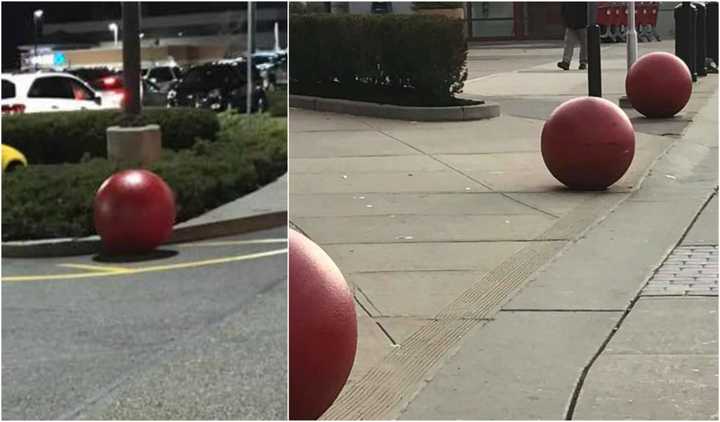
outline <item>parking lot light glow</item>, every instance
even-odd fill
[[[41,19],[44,13],[45,12],[41,9],[37,9],[39,10],[35,10],[33,14],[36,20],[37,19]]]
[[[118,44],[118,26],[115,22],[108,24],[108,29],[113,32],[114,36],[114,45],[117,46]]]

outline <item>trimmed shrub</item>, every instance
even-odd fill
[[[276,89],[267,93],[269,104],[269,112],[272,116],[279,117],[283,117],[287,116],[287,90],[283,89]]]
[[[306,15],[294,15],[290,24],[290,38],[298,41],[293,44],[290,74],[292,93],[311,94],[313,86],[321,87],[334,84],[341,86],[363,85],[395,91],[413,91],[417,97],[443,105],[451,101],[453,94],[460,92],[467,75],[465,66],[467,50],[463,21],[439,16],[403,15],[343,15],[310,14]],[[303,92],[297,92],[295,86],[302,87]]]
[[[248,117],[230,112],[219,115],[224,127],[218,132],[218,141],[199,140],[193,147],[179,151],[164,150],[161,159],[147,168],[164,179],[176,194],[177,221],[181,222],[200,215],[209,210],[238,198],[277,178],[286,171],[286,120],[262,115]],[[32,165],[2,176],[2,239],[7,240],[89,236],[94,233],[92,204],[97,190],[105,179],[122,168],[105,159],[96,158],[76,164]],[[125,168],[136,167],[128,164]]]
[[[214,140],[219,129],[219,124],[216,114],[210,111],[187,108],[145,108],[141,116],[130,119],[120,110],[75,111],[2,116],[2,142],[18,149],[25,155],[30,164],[54,164],[79,162],[83,156],[96,157],[106,157],[106,129],[111,126],[119,125],[134,126],[153,123],[161,126],[163,147],[173,150],[178,150],[191,147],[197,138]]]

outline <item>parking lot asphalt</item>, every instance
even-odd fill
[[[287,258],[286,227],[220,239],[162,247],[153,254],[140,257],[112,258],[97,255],[66,258],[2,260],[2,360],[2,416],[6,419],[286,419],[287,358],[286,353],[286,300]]]

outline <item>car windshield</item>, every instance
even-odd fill
[[[183,80],[183,84],[189,87],[210,86],[217,86],[234,85],[244,83],[246,79],[243,72],[238,71],[237,66],[229,65],[206,65],[190,69]]]
[[[7,80],[3,79],[2,82],[2,99],[10,98],[14,98],[16,95],[16,91],[15,84]]]
[[[165,82],[170,81],[174,79],[173,75],[169,67],[159,67],[149,70],[148,78],[154,79],[158,82]]]
[[[272,56],[259,55],[257,56],[253,56],[253,61],[257,64],[271,63],[274,61],[273,60]]]
[[[82,79],[94,88],[100,90],[122,88],[122,77],[121,73],[112,71],[112,70],[105,68],[87,68],[83,69],[76,69],[69,72]]]

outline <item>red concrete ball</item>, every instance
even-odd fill
[[[289,229],[289,321],[290,381],[289,396],[291,420],[310,420],[319,418],[335,400],[345,384],[352,368],[357,346],[357,324],[353,295],[341,272],[328,255],[316,244],[300,233]]]
[[[170,238],[175,220],[176,212],[173,192],[161,178],[152,172],[144,170],[125,170],[117,173],[106,179],[97,191],[94,202],[94,219],[96,231],[100,235],[105,251],[111,253],[144,253],[152,250]]]
[[[628,117],[618,106],[607,100],[595,97],[581,97],[567,101],[556,108],[545,123],[541,134],[541,151],[545,164],[554,177],[571,189],[588,190],[604,190],[621,178],[630,166],[634,155],[635,145],[635,136],[633,127]]]
[[[627,96],[634,108],[639,112],[647,117],[654,118],[665,118],[674,116],[688,104],[692,91],[692,80],[690,71],[685,63],[677,57],[669,53],[663,52],[652,52],[641,57],[633,64],[627,74],[625,83]]]

